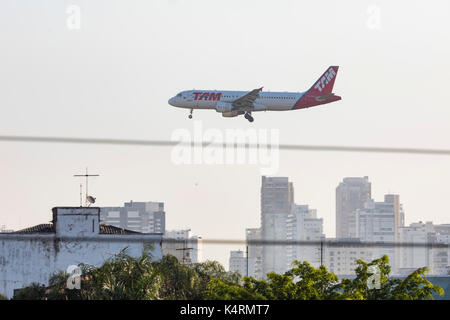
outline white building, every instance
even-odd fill
[[[202,262],[202,242],[201,237],[194,235],[190,236],[190,229],[180,230],[166,231],[164,235],[164,239],[162,245],[162,251],[164,255],[170,254],[176,257],[181,262],[187,264],[198,263]]]
[[[294,198],[294,191],[293,184],[285,177],[262,177],[261,198],[261,240],[266,241],[278,241],[283,244],[266,244],[262,246],[262,263],[261,274],[263,278],[269,272],[275,272],[281,274],[292,268],[292,262],[296,260],[303,261],[307,261],[312,265],[316,267],[320,266],[320,244],[316,244],[326,237],[323,233],[323,219],[318,219],[316,210],[309,209],[308,205],[296,205],[293,200]],[[257,269],[256,274],[259,274],[258,262],[256,259],[255,264]],[[311,242],[311,244],[306,245],[294,242]],[[248,257],[254,257],[258,256],[251,252]],[[288,243],[293,241],[293,245]]]
[[[446,225],[434,226],[432,222],[419,222],[413,223],[408,226],[400,228],[399,237],[400,242],[407,243],[417,243],[417,246],[410,245],[406,246],[401,246],[399,249],[400,254],[399,269],[399,274],[405,274],[407,271],[427,266],[430,270],[430,275],[446,275],[448,271],[449,261],[448,234],[446,234]]]
[[[140,256],[145,248],[151,248],[153,259],[158,260],[162,257],[161,247],[162,235],[158,234],[143,234],[107,225],[102,225],[99,220],[100,208],[64,207],[53,208],[53,220],[51,224],[43,224],[11,233],[0,233],[0,293],[11,299],[15,290],[36,283],[47,285],[51,275],[59,271],[66,271],[69,266],[82,264],[81,263],[100,266],[108,258],[126,248],[131,256]]]
[[[101,221],[106,224],[138,232],[147,233],[165,233],[165,218],[164,203],[160,202],[135,202],[132,201],[124,203],[124,207],[101,207]]]
[[[323,219],[317,217],[317,213],[315,209],[309,209],[309,205],[299,205],[293,204],[287,220],[287,240],[294,241],[311,241],[312,245],[297,245],[295,244],[287,246],[287,269],[292,268],[292,262],[296,260],[301,261],[308,261],[313,267],[320,267],[320,244],[316,244],[325,238],[323,231]]]
[[[247,259],[247,258],[242,250],[237,250],[239,251],[231,251],[230,253],[229,264],[229,271],[233,272],[237,272],[242,276],[250,276],[254,277],[255,276],[254,269],[254,260],[252,259]]]
[[[396,214],[394,203],[385,201],[383,202],[376,202],[371,199],[366,202],[363,209],[357,209],[358,232],[358,236],[361,241],[378,243],[380,244],[372,247],[372,256],[370,260],[378,259],[384,255],[388,255],[391,268],[396,269],[396,249],[392,244],[397,241]],[[380,245],[384,242],[391,244],[384,246]]]
[[[263,176],[261,190],[261,239],[265,241],[287,241],[287,230],[286,225],[287,219],[291,211],[291,207],[293,203],[294,192],[292,183],[285,177],[267,177]],[[262,274],[264,278],[268,272],[284,273],[287,269],[288,264],[287,257],[287,246],[283,245],[264,245],[262,249]]]
[[[257,279],[262,279],[262,253],[263,249],[262,245],[252,244],[251,241],[261,241],[261,228],[246,228],[246,238],[248,249],[248,254],[249,264],[253,266],[251,270],[252,272],[249,271],[249,275],[254,277]]]
[[[340,276],[350,276],[355,275],[355,270],[357,266],[356,260],[361,259],[367,262],[370,262],[372,257],[372,252],[370,247],[365,247],[361,245],[361,240],[353,238],[349,238],[347,239],[326,239],[323,248],[323,264],[327,267],[328,271],[332,272]]]
[[[434,225],[434,229],[436,233],[436,242],[440,244],[447,244],[447,251],[445,248],[441,248],[439,253],[435,255],[440,258],[438,258],[440,266],[440,270],[437,271],[439,275],[450,275],[450,245],[449,247],[450,241],[450,224],[443,224],[439,225]],[[445,262],[446,266],[444,267]],[[446,255],[446,260],[445,258]]]
[[[425,246],[408,246],[406,247],[399,247],[400,254],[399,269],[415,269],[430,265],[430,250]],[[418,223],[412,223],[411,225],[400,228],[399,237],[400,242],[405,243],[411,243],[426,244],[434,232],[432,221],[425,223],[420,222]]]
[[[364,203],[371,198],[371,184],[367,176],[363,177],[352,177],[344,178],[343,180],[336,189],[336,238],[357,238],[357,231],[358,225],[356,213],[356,209],[364,209]]]

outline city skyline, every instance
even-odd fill
[[[450,1],[364,0],[331,1],[265,0],[152,0],[0,1],[0,268],[0,305],[5,300],[145,300],[149,311],[161,311],[168,317],[224,317],[277,318],[278,313],[297,314],[300,309],[339,301],[450,300],[450,213],[444,201],[449,198],[450,118],[448,91],[450,68]]]
[[[405,213],[398,194],[384,194],[384,201],[375,201],[371,193],[371,183],[368,176],[360,177],[344,177],[336,189],[336,230],[339,235],[334,238],[327,238],[323,231],[323,219],[317,219],[317,211],[306,204],[299,205],[294,202],[294,184],[288,177],[270,177],[262,176],[261,185],[261,225],[259,229],[246,229],[247,241],[257,240],[287,243],[283,245],[273,245],[269,243],[264,245],[247,244],[245,257],[242,251],[230,251],[230,271],[242,272],[243,265],[248,263],[247,274],[260,279],[270,272],[281,274],[289,270],[293,261],[307,261],[314,267],[324,264],[333,272],[339,275],[351,275],[355,270],[357,258],[369,262],[387,255],[394,275],[404,275],[418,268],[427,266],[432,275],[450,275],[450,249],[448,245],[450,234],[450,224],[435,225],[430,220],[424,224],[422,221],[405,225]],[[415,248],[410,245],[419,243],[447,244],[436,248],[420,246]],[[290,246],[289,241],[303,243]],[[310,246],[305,244],[311,242]]]
[[[101,218],[104,223],[110,224],[127,229],[125,221],[127,213],[135,214],[131,219],[133,221],[138,219],[140,223],[133,222],[132,227],[128,227],[129,230],[137,231],[141,232],[143,230],[149,230],[147,225],[149,221],[153,224],[152,219],[142,217],[142,214],[147,215],[152,211],[155,212],[151,214],[162,212],[162,221],[157,223],[163,225],[166,232],[173,233],[176,228],[166,225],[166,215],[164,202],[151,202],[153,201],[141,202],[132,200],[128,202],[125,202],[123,207],[101,207]],[[294,203],[294,189],[295,182],[290,181],[288,177],[269,177],[261,176],[262,182],[260,190],[261,190],[261,209],[260,213],[261,217],[261,223],[264,221],[263,216],[264,209],[263,202],[263,196],[265,188],[264,187],[264,181],[271,181],[268,183],[287,183],[289,192],[288,198],[286,199],[290,205],[288,212],[290,221],[294,221],[293,218],[293,212],[297,212],[303,215],[307,212],[309,218],[315,218],[312,220],[320,220],[321,230],[325,230],[325,225],[331,224],[317,214],[317,210],[313,209],[309,209],[310,204],[303,203],[299,205]],[[405,224],[405,218],[409,215],[405,215],[402,208],[404,204],[399,202],[399,195],[387,194],[384,195],[384,202],[376,202],[376,199],[369,193],[369,198],[364,207],[354,209],[356,213],[361,211],[360,215],[365,213],[363,212],[369,212],[378,206],[382,205],[386,202],[395,206],[401,215],[397,214],[401,219],[402,222],[401,227],[409,228],[411,225],[425,223],[432,223],[437,226],[441,225],[450,224],[449,221],[445,221],[444,224],[424,219],[413,221],[409,224]],[[217,260],[223,264],[224,266],[228,268],[227,261],[224,263],[217,254],[211,255],[207,249],[205,254],[204,249],[214,245],[207,244],[202,247],[202,256],[204,260]],[[336,190],[338,190],[344,181],[369,181],[369,177],[367,175],[362,177],[344,177],[338,182]],[[244,235],[238,239],[251,239],[252,237],[248,238],[249,230],[261,230],[262,225],[261,224],[252,229],[252,226],[239,226],[243,230],[242,234]],[[331,241],[350,238],[348,236],[341,238],[329,235],[323,232],[323,239],[322,237],[311,239],[301,239],[306,240],[317,241],[321,239],[332,240]],[[367,241],[376,241],[376,239],[370,238],[365,238],[364,235],[355,234],[351,237]],[[111,211],[116,214],[123,211],[125,215],[121,214],[111,218],[114,220],[108,221],[107,217]],[[290,239],[294,241],[299,240],[294,238],[279,238],[274,233],[275,239],[282,240]],[[261,266],[260,274],[261,274],[271,271]],[[317,264],[316,258],[312,257],[310,261],[313,265]],[[284,265],[288,266],[290,262],[288,258],[285,262],[280,261]],[[395,236],[393,239],[387,238],[383,241],[397,241]],[[236,250],[241,250],[245,248],[235,244]],[[210,239],[219,239],[216,237],[206,237],[200,234],[203,238]],[[252,268],[254,267],[258,268],[256,260],[252,264]],[[274,198],[278,194],[269,195],[270,200]],[[338,207],[336,202],[335,214],[338,215]],[[284,269],[280,266],[279,270],[275,268],[275,271],[280,272]],[[269,202],[266,204],[271,208],[274,204]],[[232,245],[224,245],[227,249],[234,246]],[[2,225],[2,229],[8,229],[6,225]],[[171,212],[167,212],[167,217],[171,216]],[[225,237],[221,240],[231,239],[232,240],[234,239]],[[287,252],[277,250],[278,253]],[[282,250],[290,250],[287,247]],[[136,213],[141,212],[138,217]],[[191,227],[187,226],[190,232]],[[121,220],[117,218],[123,216]],[[370,185],[374,182],[370,181]],[[247,236],[243,234],[247,232]],[[293,233],[293,230],[288,231]],[[321,219],[316,219],[318,217]],[[251,251],[255,249],[250,249]]]
[[[432,5],[408,1],[349,1],[345,7],[333,0],[306,3],[292,0],[268,1],[184,1],[113,2],[101,0],[78,3],[81,25],[73,29],[73,3],[64,1],[56,4],[15,2],[6,0],[0,3],[2,49],[0,55],[2,70],[0,77],[1,135],[158,140],[168,141],[176,130],[183,129],[193,133],[193,124],[184,113],[168,105],[168,99],[181,90],[199,88],[248,90],[264,86],[264,91],[302,91],[329,65],[339,65],[339,73],[334,90],[342,97],[342,101],[297,112],[261,113],[251,125],[244,119],[224,119],[215,113],[196,111],[194,121],[201,121],[204,128],[224,132],[229,129],[278,130],[280,144],[356,146],[449,149],[450,115],[447,99],[450,49],[449,1],[437,0]],[[52,206],[79,204],[79,183],[72,176],[87,167],[100,175],[88,185],[99,206],[120,206],[129,199],[164,201],[168,226],[175,229],[189,228],[206,238],[242,239],[245,233],[235,224],[256,228],[260,222],[260,165],[177,165],[171,162],[171,148],[117,145],[47,144],[1,141],[0,186],[2,221],[10,229],[18,229],[46,221]],[[407,223],[429,219],[437,223],[447,222],[449,214],[441,199],[448,198],[448,156],[300,151],[281,150],[279,154],[279,169],[275,176],[288,176],[296,185],[295,203],[308,203],[325,222],[323,231],[328,237],[335,234],[335,186],[342,177],[368,176],[376,182],[371,193],[376,200],[388,193],[401,194]],[[226,266],[230,249],[218,245],[205,247],[205,255],[215,257]]]

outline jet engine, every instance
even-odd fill
[[[231,111],[229,112],[223,112],[222,115],[224,117],[235,117],[239,115],[244,114],[244,112],[242,111]]]
[[[217,102],[216,107],[216,111],[222,113],[226,112],[230,112],[233,108],[232,104],[227,102]]]

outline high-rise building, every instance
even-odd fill
[[[450,245],[449,247],[450,241],[450,224],[442,224],[438,225],[434,225],[434,230],[436,234],[436,243],[447,244],[447,248],[444,247],[439,249],[437,253],[435,253],[435,259],[434,263],[435,267],[435,272],[440,275],[450,275]]]
[[[261,228],[246,228],[246,238],[248,250],[248,259],[253,266],[253,273],[248,275],[255,277],[257,279],[262,279],[262,253],[263,248],[261,245],[253,244],[249,241],[261,241]]]
[[[433,246],[430,244],[443,243],[448,243],[448,235],[445,234],[445,225],[434,226],[432,222],[417,222],[400,228],[399,237],[400,242],[407,243],[415,243],[423,245],[411,246],[402,246],[399,248],[400,252],[399,271],[400,274],[406,274],[418,268],[425,267],[429,267],[431,275],[445,275],[448,273],[449,261],[449,251],[448,247],[441,247]]]
[[[101,219],[102,223],[138,232],[147,233],[165,233],[165,220],[164,203],[160,202],[135,202],[131,201],[126,203],[125,203],[123,207],[105,207],[101,208]]]
[[[230,253],[229,264],[229,271],[233,272],[237,272],[242,276],[254,276],[254,267],[253,260],[247,259],[247,258],[242,250],[237,250],[239,251],[231,251]]]
[[[287,177],[268,177],[262,176],[261,199],[261,239],[267,241],[276,240],[287,241],[287,219],[291,211],[291,207],[293,203],[294,193],[292,184]],[[283,273],[287,270],[286,266],[288,265],[287,258],[287,253],[286,246],[276,245],[263,245],[262,268],[263,278],[269,272]]]
[[[361,259],[364,261],[371,261],[372,253],[372,247],[361,246],[361,240],[354,238],[345,239],[341,238],[339,239],[328,239],[323,247],[323,263],[327,268],[331,272],[341,276],[351,276],[355,274],[355,270],[357,266],[357,260]]]
[[[288,217],[287,224],[287,240],[298,241],[304,241],[319,242],[325,238],[323,231],[323,219],[317,218],[317,213],[315,209],[309,209],[309,205],[300,205],[292,204],[291,213]],[[320,267],[320,244],[301,245],[294,244],[287,246],[287,267],[289,270],[292,266],[292,262],[296,260],[301,261],[308,261],[313,267]]]
[[[396,225],[400,206],[390,201],[376,202],[371,199],[366,202],[363,209],[357,209],[357,218],[359,227],[357,235],[362,242],[376,242],[380,243],[385,242],[391,244],[397,240],[397,230]],[[395,270],[396,264],[396,254],[395,247],[391,245],[382,246],[378,245],[372,248],[372,255],[371,260],[377,259],[386,254],[389,258],[389,263]]]
[[[398,237],[399,229],[400,228],[404,226],[404,219],[405,219],[402,205],[400,202],[399,195],[391,194],[386,194],[384,198],[384,202],[387,204],[391,204],[393,209],[394,217],[395,242],[396,241],[398,241]]]
[[[367,176],[363,177],[354,177],[344,178],[343,180],[336,189],[336,238],[357,238],[358,226],[356,210],[364,208],[364,203],[371,198],[371,184]]]

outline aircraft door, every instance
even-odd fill
[[[193,108],[199,107],[198,106],[198,101],[194,100],[194,94],[192,93],[188,93],[186,96],[186,100],[188,105]]]

